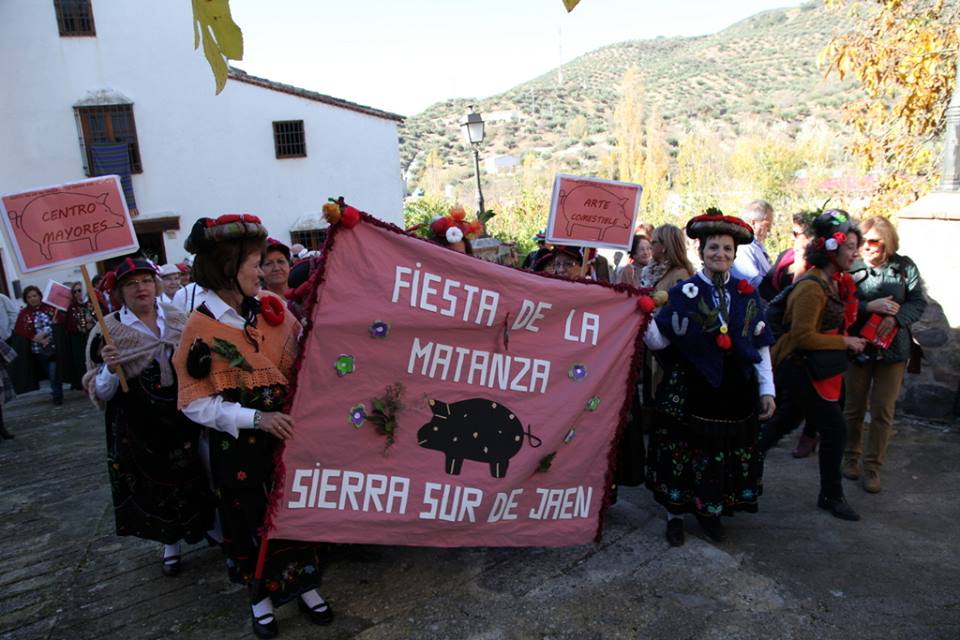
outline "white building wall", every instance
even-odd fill
[[[186,255],[181,245],[196,217],[248,211],[261,216],[273,236],[289,242],[289,227],[304,213],[319,210],[326,197],[343,195],[351,204],[391,222],[402,225],[403,186],[400,174],[397,122],[233,80],[219,96],[215,95],[213,75],[201,51],[194,51],[191,7],[188,1],[124,0],[93,0],[96,37],[59,37],[53,1],[3,0],[0,4],[0,86],[4,87],[0,110],[0,192],[12,192],[85,178],[73,105],[95,91],[112,90],[132,99],[143,171],[132,178],[141,219],[180,215],[180,232],[164,239],[168,259],[179,261]],[[307,158],[276,160],[271,126],[273,120],[304,120]],[[78,279],[76,271],[24,276],[21,284],[44,284],[47,279]],[[8,281],[17,276],[4,239],[3,259]]]

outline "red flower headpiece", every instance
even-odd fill
[[[734,238],[736,244],[748,244],[753,241],[754,235],[753,228],[745,221],[735,216],[724,215],[719,209],[711,207],[703,214],[693,218],[686,224],[686,233],[689,238],[701,240],[707,237],[717,235],[729,235]]]
[[[325,218],[329,224],[334,225],[340,223],[344,228],[351,229],[357,225],[361,219],[361,212],[355,208],[346,204],[342,196],[335,200],[331,198],[322,207]]]
[[[453,244],[465,240],[472,240],[478,237],[483,231],[483,227],[479,219],[471,222],[466,221],[467,215],[463,207],[452,207],[446,215],[436,217],[427,225],[416,225],[406,230],[412,232],[426,228],[428,237],[441,244]]]

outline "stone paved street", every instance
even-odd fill
[[[688,521],[688,544],[672,550],[663,539],[663,514],[643,488],[621,489],[620,502],[609,511],[602,543],[561,549],[434,549],[356,546],[331,549],[324,592],[337,612],[332,627],[314,628],[290,605],[280,610],[281,638],[469,638],[477,640],[524,638],[939,638],[960,638],[959,432],[956,427],[900,421],[883,476],[884,492],[868,496],[856,483],[845,481],[849,499],[864,517],[860,523],[842,522],[815,508],[817,465],[815,459],[793,460],[786,441],[769,455],[761,513],[728,520],[728,542],[718,545],[705,542],[694,521]],[[69,391],[63,407],[52,407],[45,393],[20,397],[4,409],[5,422],[17,439],[0,442],[0,639],[171,638],[252,638],[244,590],[228,581],[218,551],[201,545],[188,550],[180,578],[160,576],[159,545],[115,536],[105,467],[102,417],[81,394]]]

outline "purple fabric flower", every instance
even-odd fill
[[[369,328],[369,331],[372,338],[379,339],[386,338],[389,333],[390,325],[384,321],[377,320],[372,323]]]
[[[577,364],[572,365],[568,373],[569,378],[575,381],[579,381],[584,379],[587,375],[587,370],[585,365],[577,363]]]
[[[349,415],[349,420],[352,425],[357,428],[360,428],[366,420],[367,416],[364,404],[357,404],[351,407]]]

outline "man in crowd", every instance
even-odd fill
[[[732,269],[734,276],[747,281],[756,288],[771,267],[770,259],[763,243],[772,226],[773,220],[773,208],[769,203],[763,200],[757,200],[748,204],[742,212],[741,217],[754,228],[754,240],[750,244],[739,247]]]

